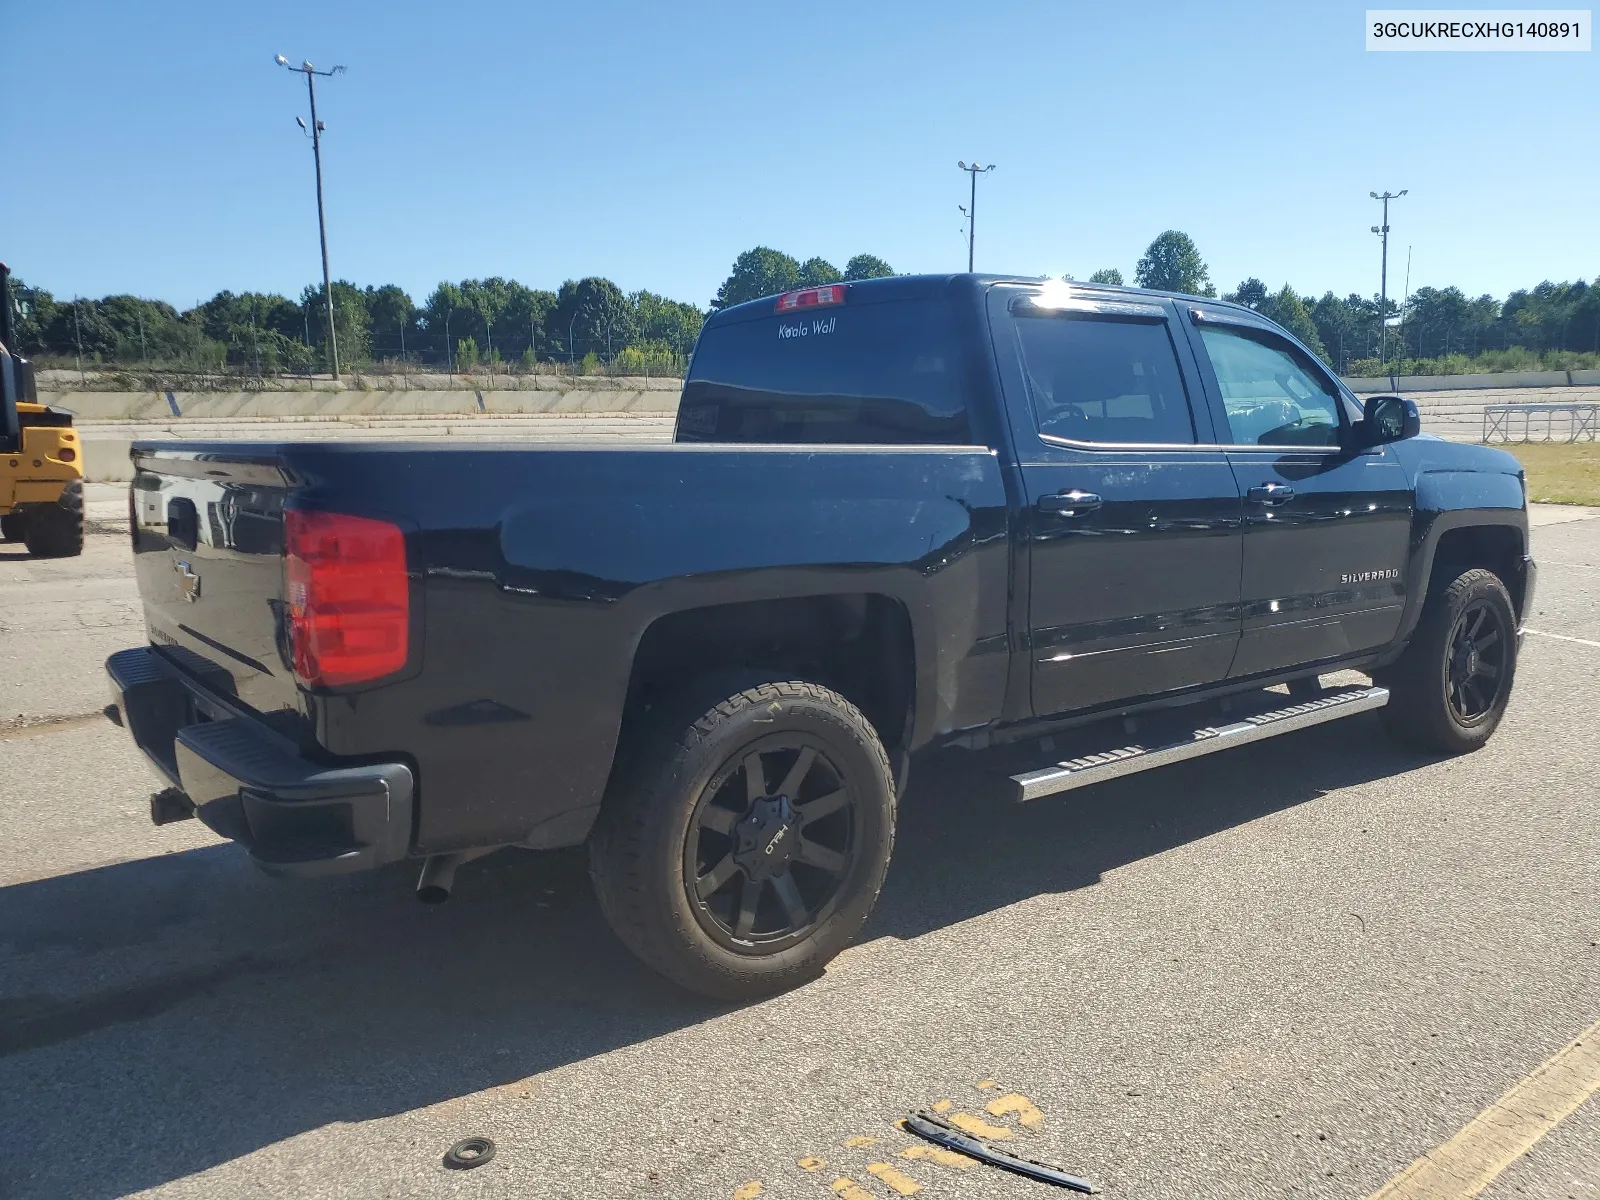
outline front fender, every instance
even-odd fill
[[[1408,640],[1418,624],[1427,596],[1440,541],[1450,532],[1465,528],[1503,527],[1516,531],[1519,559],[1526,560],[1528,553],[1528,527],[1523,481],[1518,475],[1481,471],[1445,469],[1419,472],[1416,482],[1416,499],[1409,555],[1407,601],[1397,640],[1400,645]]]

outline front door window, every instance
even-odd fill
[[[1219,385],[1229,427],[1229,441],[1236,445],[1336,447],[1340,440],[1340,398],[1334,385],[1314,363],[1293,345],[1269,334],[1234,328],[1205,327],[1201,333]]]

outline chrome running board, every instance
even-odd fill
[[[1018,801],[1027,801],[1152,769],[1380,708],[1388,703],[1389,691],[1379,686],[1351,689],[1253,715],[1233,723],[1195,729],[1187,736],[1158,746],[1130,745],[1061,762],[1051,767],[1011,776]]]

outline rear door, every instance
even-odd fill
[[[1163,693],[1225,679],[1240,635],[1241,501],[1229,462],[1215,441],[1186,340],[1172,328],[1174,310],[1162,300],[1061,299],[1045,288],[997,287],[990,293],[989,312],[1024,490],[1022,529],[1027,555],[1033,709],[1039,716]]]
[[[1270,326],[1235,310],[1195,303],[1186,313],[1214,413],[1244,500],[1243,579],[1243,635],[1231,675],[1247,676],[1350,655],[1390,642],[1398,629],[1407,595],[1404,576],[1414,503],[1410,480],[1389,446],[1350,451],[1352,408],[1332,376],[1305,348]]]

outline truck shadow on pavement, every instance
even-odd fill
[[[8,1149],[0,1159],[0,1196],[112,1197],[183,1178],[330,1123],[363,1121],[439,1104],[721,1017],[731,1008],[687,995],[635,963],[603,925],[588,885],[583,852],[496,855],[462,870],[453,900],[436,910],[413,901],[414,868],[314,883],[280,883],[258,874],[234,847],[215,846],[0,888],[0,1118]],[[1433,760],[1391,748],[1373,719],[1362,717],[1027,806],[1014,805],[994,761],[950,751],[919,765],[903,807],[900,841],[884,894],[864,937],[918,937],[1030,897],[1093,886],[1107,871],[1350,786],[1417,769]]]

